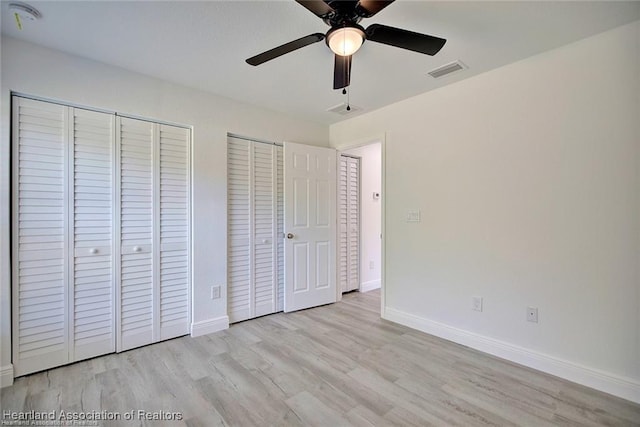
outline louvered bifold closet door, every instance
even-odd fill
[[[254,185],[253,199],[254,213],[254,258],[253,263],[255,291],[253,316],[256,317],[275,312],[277,300],[277,253],[276,249],[277,211],[276,201],[277,197],[275,190],[277,183],[276,168],[277,162],[275,145],[261,143],[253,143]]]
[[[163,340],[187,334],[189,330],[190,320],[190,256],[189,179],[189,157],[190,133],[188,129],[165,125],[159,125],[159,154],[160,158],[159,193],[160,240],[159,267],[160,283],[159,306],[159,339]]]
[[[348,158],[347,163],[348,167],[347,172],[348,190],[347,194],[348,202],[348,254],[349,259],[348,274],[348,290],[358,289],[360,285],[360,183],[360,170],[359,172],[360,159],[356,158]]]
[[[338,285],[342,292],[348,291],[348,262],[349,258],[348,247],[348,205],[347,192],[348,188],[347,173],[347,157],[340,155],[338,174],[338,264]]]
[[[17,376],[23,374],[115,351],[114,317],[113,234],[113,166],[114,156],[113,139],[114,121],[111,115],[44,102],[14,97],[14,148],[17,191],[13,206],[16,223],[14,252],[18,258],[14,265],[14,323],[15,329],[14,356]]]
[[[113,180],[114,158],[114,128],[115,116],[108,114],[78,109],[71,109],[73,116],[73,207],[74,211],[73,224],[73,292],[69,304],[73,312],[73,341],[71,361],[76,361],[115,351],[115,321],[114,296],[115,292],[113,247],[114,243],[114,184]]]
[[[282,187],[282,180],[278,173],[278,156],[282,157],[282,149],[274,145],[244,140],[239,138],[229,137],[228,151],[228,312],[231,323],[275,312],[281,309],[279,293],[280,267],[283,261],[278,248],[281,247],[278,221],[282,216],[282,205],[278,204],[282,197],[278,192],[278,186]]]
[[[276,146],[276,214],[277,228],[276,233],[277,279],[277,302],[276,311],[282,311],[284,308],[284,223],[284,169],[283,146]]]
[[[360,186],[360,159],[342,155],[339,162],[338,207],[339,233],[338,238],[338,275],[339,285],[343,292],[359,289],[360,283]]]
[[[69,362],[69,312],[67,304],[69,273],[66,265],[68,258],[69,209],[67,185],[69,177],[66,165],[69,147],[66,143],[69,130],[67,107],[54,104],[14,97],[13,102],[13,242],[13,361],[16,376],[63,364]]]
[[[153,308],[154,296],[154,229],[153,225],[154,197],[153,179],[154,175],[154,124],[146,121],[119,117],[118,136],[120,156],[119,166],[120,178],[120,285],[118,294],[119,304],[118,329],[119,333],[118,352],[153,342],[154,324]]]
[[[227,210],[228,214],[227,249],[228,312],[230,323],[251,318],[251,240],[252,228],[250,224],[252,217],[251,211],[250,194],[251,177],[250,172],[249,151],[251,144],[247,141],[229,137],[227,157]]]
[[[120,351],[189,333],[190,322],[190,129],[121,117],[115,115],[14,96],[12,100],[12,195],[12,271],[13,359],[17,376],[116,351]]]

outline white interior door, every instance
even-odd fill
[[[285,282],[284,311],[288,312],[330,303],[336,302],[336,276],[335,272],[336,244],[336,150],[285,142],[284,146],[285,246]]]

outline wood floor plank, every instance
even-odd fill
[[[359,405],[355,407],[348,411],[345,415],[350,425],[357,427],[362,427],[381,426],[390,423],[367,408]]]
[[[183,419],[158,421],[144,419],[105,421],[97,425],[112,426],[203,426],[328,426],[533,426],[640,426],[640,405],[630,402],[380,319],[380,291],[345,294],[339,303],[287,314],[281,313],[234,324],[228,330],[196,338],[184,337],[19,378],[12,386],[0,390],[1,410],[18,411],[109,411],[122,413],[133,410],[179,412]]]
[[[304,425],[321,427],[326,426],[338,426],[345,425],[348,421],[336,410],[326,405],[312,394],[306,391],[304,391],[286,400],[286,402],[298,416]]]

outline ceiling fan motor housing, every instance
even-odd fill
[[[353,25],[358,23],[362,20],[362,16],[358,14],[355,8],[345,9],[342,2],[337,2],[341,7],[328,14],[327,16],[322,18],[324,22],[328,25],[332,27],[337,27]],[[348,6],[353,4],[349,2],[345,2]]]

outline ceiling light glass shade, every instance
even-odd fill
[[[339,28],[332,31],[327,35],[327,42],[331,50],[336,54],[342,56],[349,56],[356,52],[361,46],[364,40],[364,33],[361,29],[354,27],[345,27],[343,28]]]

